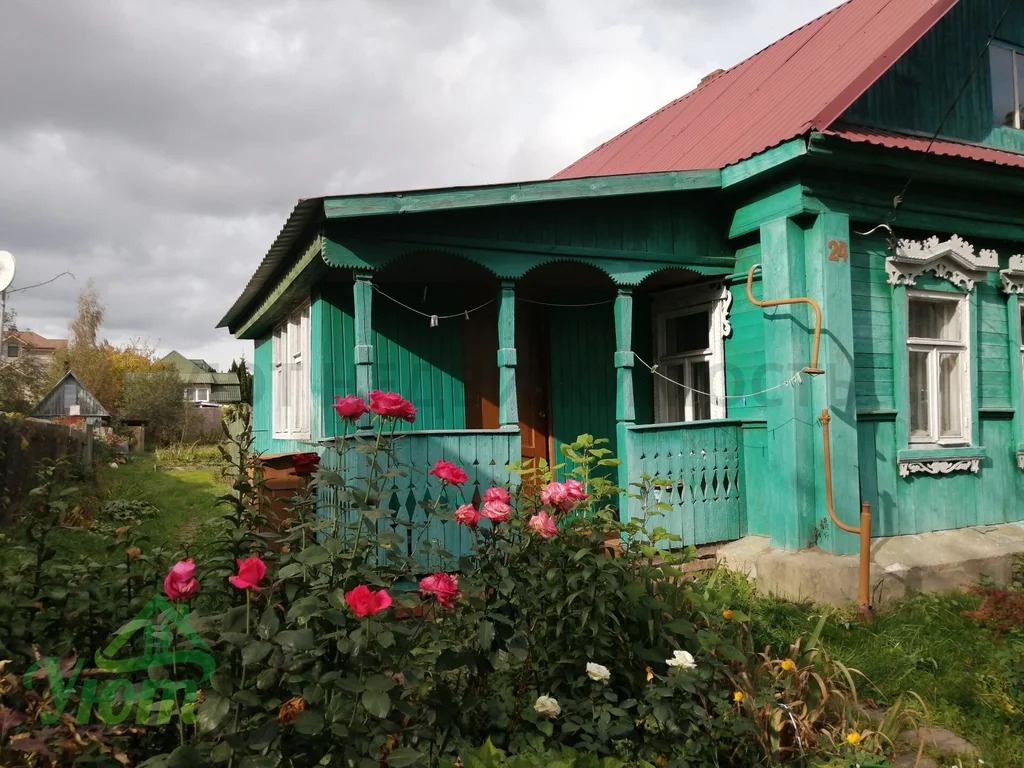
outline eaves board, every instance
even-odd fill
[[[238,339],[255,339],[260,337],[278,322],[283,319],[296,304],[309,297],[313,286],[329,270],[323,259],[323,239],[317,236],[302,255],[283,277],[278,280],[260,304],[239,327],[230,329]]]
[[[470,187],[461,187],[325,198],[324,203],[325,216],[332,219],[416,213],[518,204],[707,189],[718,189],[721,185],[721,172],[717,170],[694,170],[560,180],[552,180]]]

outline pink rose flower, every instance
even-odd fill
[[[360,585],[345,594],[345,599],[347,603],[357,617],[364,617],[377,614],[391,606],[392,600],[389,594],[384,590],[374,592],[364,585]]]
[[[315,453],[299,453],[292,456],[293,468],[293,473],[298,476],[309,476],[316,472],[318,468],[320,459],[319,455]]]
[[[343,398],[340,396],[335,396],[335,404],[331,406],[342,420],[346,420],[352,423],[358,421],[361,416],[367,412],[368,408],[364,400],[354,395],[349,394]]]
[[[252,589],[258,593],[262,590],[257,584],[264,576],[266,572],[266,566],[262,559],[257,556],[252,556],[244,560],[237,560],[239,571],[237,575],[229,577],[230,583],[240,589]]]
[[[427,474],[437,476],[442,482],[460,486],[468,480],[468,476],[464,470],[450,462],[442,460],[438,460],[433,468]]]
[[[413,405],[398,394],[392,392],[384,393],[379,390],[369,391],[369,408],[372,412],[385,418],[401,419],[409,423],[414,423],[416,418],[416,410]]]
[[[488,502],[495,501],[507,504],[511,501],[511,497],[508,491],[504,488],[497,486],[492,486],[486,490],[483,499],[484,502]]]
[[[475,507],[470,504],[466,504],[459,507],[454,514],[454,519],[459,523],[471,528],[476,527],[481,519],[481,513],[477,511]]]
[[[505,522],[511,517],[511,507],[506,503],[499,501],[489,501],[484,503],[481,512],[483,517],[485,517],[493,523],[498,523]]]
[[[545,539],[550,539],[558,535],[558,529],[554,520],[546,512],[542,511],[531,517],[528,523],[529,527],[540,536]]]
[[[565,485],[567,497],[575,502],[581,501],[587,498],[588,494],[585,490],[583,483],[574,479],[569,479],[565,481]]]
[[[434,595],[439,605],[449,608],[454,608],[454,600],[458,595],[458,577],[444,573],[436,573],[421,580],[419,584],[422,596]]]
[[[574,502],[569,498],[568,491],[565,484],[553,481],[543,488],[541,492],[541,501],[546,505],[551,506],[561,511],[566,511],[572,507]]]
[[[193,559],[189,559],[177,562],[166,576],[164,582],[164,592],[169,599],[173,601],[190,600],[199,590],[199,582],[194,578],[195,566]]]

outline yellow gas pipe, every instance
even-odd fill
[[[870,542],[871,520],[870,505],[866,502],[861,503],[860,527],[848,526],[838,519],[833,504],[829,425],[831,418],[827,408],[823,408],[820,419],[823,431],[823,452],[827,511],[833,523],[840,529],[860,536],[858,606],[865,620],[871,620],[873,612],[870,602]],[[749,301],[759,307],[769,307],[800,303],[809,304],[814,309],[816,318],[811,365],[801,371],[810,375],[817,375],[825,372],[818,367],[818,359],[822,322],[821,308],[813,298],[805,297],[768,301],[759,301],[754,298],[752,291],[754,273],[760,265],[756,264],[748,271],[746,290]]]

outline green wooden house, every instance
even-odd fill
[[[421,409],[400,443],[418,467],[443,457],[466,467],[476,488],[507,480],[510,460],[553,457],[558,445],[585,431],[613,439],[624,483],[645,474],[669,481],[657,493],[672,509],[663,522],[689,545],[763,534],[779,548],[855,552],[858,540],[826,523],[820,412],[830,411],[835,507],[840,517],[855,525],[862,499],[873,507],[873,536],[887,536],[1024,520],[1024,408],[1020,294],[1024,287],[1024,3],[988,0],[851,0],[639,122],[550,179],[523,183],[307,199],[298,203],[249,283],[222,321],[238,338],[254,340],[256,445],[265,452],[303,451],[340,433],[331,405],[334,394],[397,390]],[[807,304],[762,308],[747,300],[747,273],[756,266],[752,289],[756,300],[813,297],[823,312],[818,376],[802,373],[811,363],[815,318]],[[394,497],[410,509],[429,478],[413,475]]]

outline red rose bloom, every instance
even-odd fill
[[[248,589],[250,588],[258,592],[262,591],[257,583],[262,579],[266,572],[266,566],[262,559],[257,556],[252,556],[244,560],[237,560],[239,571],[237,575],[229,577],[230,583],[240,589]]]
[[[450,462],[442,460],[438,460],[432,470],[427,473],[430,475],[434,475],[444,482],[451,484],[460,486],[468,480],[468,476],[464,470]]]
[[[177,562],[164,579],[164,591],[168,598],[173,601],[190,600],[199,590],[199,582],[194,578],[195,566],[193,559],[189,559]]]
[[[301,453],[293,456],[293,471],[296,476],[311,476],[318,468],[320,458],[318,454],[314,453]]]
[[[360,585],[345,594],[345,599],[347,603],[357,617],[363,617],[377,614],[391,606],[392,600],[389,594],[384,590],[374,592],[364,585]]]
[[[493,523],[499,523],[508,521],[510,519],[512,510],[508,504],[500,501],[489,501],[484,503],[481,512],[483,517],[485,517]]]
[[[390,392],[384,393],[379,390],[374,390],[369,393],[370,402],[369,407],[370,411],[384,418],[401,419],[409,423],[415,422],[416,410],[412,404],[396,393]]]
[[[331,406],[336,412],[341,419],[354,423],[364,414],[367,412],[368,408],[364,400],[351,394],[343,398],[340,396],[335,396],[335,404]]]
[[[450,608],[454,607],[453,601],[458,595],[458,577],[443,573],[437,573],[421,580],[419,585],[422,596],[434,595],[439,605]]]

